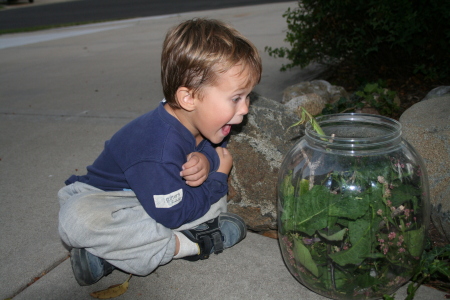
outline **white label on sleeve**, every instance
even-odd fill
[[[168,208],[172,207],[182,201],[183,193],[183,191],[184,190],[180,189],[176,191],[166,195],[155,195],[153,196],[156,208]]]

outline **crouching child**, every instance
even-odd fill
[[[105,143],[104,149],[83,176],[72,175],[58,194],[60,203],[59,230],[61,238],[71,249],[71,263],[75,278],[80,285],[91,285],[117,268],[125,272],[143,276],[148,275],[159,266],[180,258],[193,261],[208,258],[211,253],[217,254],[241,241],[246,234],[245,222],[238,216],[227,212],[226,197],[228,190],[227,181],[232,165],[232,156],[226,148],[226,141],[232,126],[241,123],[249,108],[249,93],[261,78],[261,59],[255,46],[231,26],[217,20],[193,19],[180,24],[169,31],[164,41],[161,62],[161,71],[164,99],[156,109],[139,117],[123,127]]]

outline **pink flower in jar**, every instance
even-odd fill
[[[391,232],[391,234],[390,232],[388,236],[389,240],[395,239],[394,238],[396,237],[396,233],[395,232]]]
[[[408,217],[410,216],[410,209],[405,209],[404,212],[405,216]]]

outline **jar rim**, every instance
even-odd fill
[[[353,123],[361,125],[365,124],[382,128],[383,128],[382,134],[375,135],[368,137],[343,137],[330,134],[320,135],[314,130],[310,122],[307,123],[305,127],[305,135],[313,140],[331,146],[336,145],[351,147],[351,148],[366,147],[369,145],[379,147],[397,141],[401,137],[402,127],[401,123],[391,118],[379,115],[356,113],[341,113],[337,114],[323,115],[315,118],[316,120],[322,128],[322,129],[337,123]]]

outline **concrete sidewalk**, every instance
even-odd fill
[[[159,63],[162,41],[167,30],[183,20],[195,17],[213,17],[229,22],[254,42],[261,52],[264,64],[263,81],[254,91],[268,98],[280,101],[283,89],[292,84],[311,79],[321,70],[314,69],[278,72],[283,60],[269,57],[264,51],[265,46],[279,47],[284,43],[286,24],[282,14],[290,6],[295,6],[296,2],[281,3],[139,19],[27,33],[0,36],[0,169],[0,188],[1,192],[0,229],[1,234],[0,253],[0,299],[12,298],[17,299],[91,299],[89,293],[124,281],[128,275],[117,271],[91,287],[80,287],[73,278],[67,251],[60,241],[57,231],[58,206],[56,193],[71,174],[82,174],[102,150],[104,141],[130,120],[156,107],[162,97]],[[327,299],[308,290],[297,282],[284,265],[276,240],[250,233],[243,242],[219,255],[201,262],[174,261],[158,269],[148,277],[132,277],[128,291],[120,299]],[[422,286],[415,299],[444,299],[444,293]],[[404,299],[406,286],[397,293],[397,299]]]

